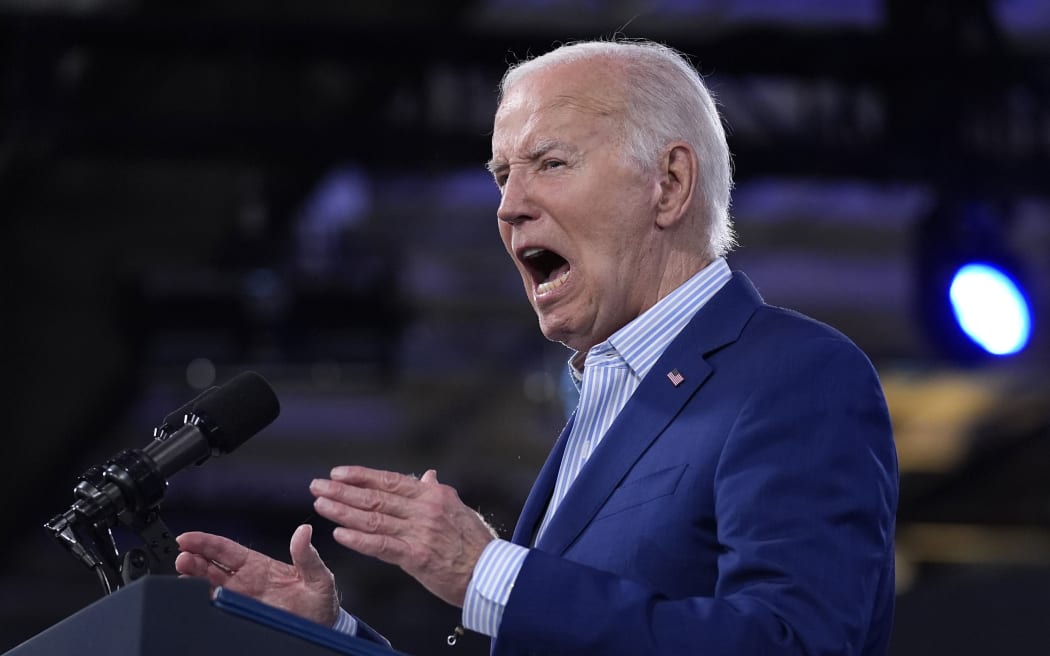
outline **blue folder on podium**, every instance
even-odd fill
[[[397,652],[372,642],[346,635],[221,588],[212,601],[207,581],[163,576],[147,576],[88,606],[5,654],[9,656],[101,655],[112,656],[205,656],[249,653],[253,656],[330,656],[337,654],[356,656],[398,656]]]

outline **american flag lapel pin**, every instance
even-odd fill
[[[673,369],[666,374],[671,383],[677,388],[683,381],[684,383],[685,378],[677,369]]]

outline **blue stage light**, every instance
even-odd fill
[[[990,354],[1003,356],[1017,353],[1026,347],[1031,335],[1031,307],[1021,288],[1008,274],[993,265],[984,263],[969,263],[958,269],[952,279],[949,291],[949,296],[956,321],[969,338]]]

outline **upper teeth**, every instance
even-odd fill
[[[538,255],[545,251],[545,249],[537,247],[531,247],[524,250],[522,254],[523,258],[530,258]]]

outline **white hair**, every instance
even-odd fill
[[[621,65],[625,74],[623,89],[625,105],[625,148],[628,155],[646,170],[651,170],[662,156],[667,145],[676,140],[685,141],[695,149],[700,163],[696,192],[700,195],[708,232],[708,257],[722,257],[734,247],[735,239],[729,213],[732,172],[731,158],[723,126],[714,99],[700,76],[684,55],[665,45],[649,41],[587,41],[567,44],[543,55],[511,66],[504,75],[499,87],[501,100],[512,86],[527,76],[556,65],[595,58],[609,58]]]

